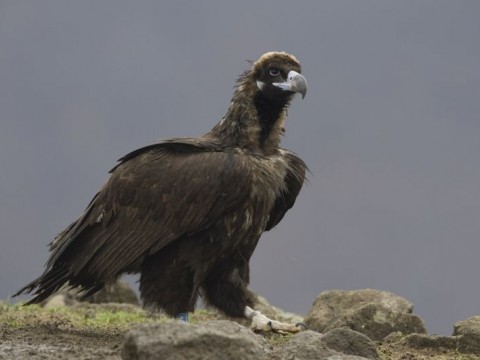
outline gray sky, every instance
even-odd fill
[[[299,57],[309,84],[307,98],[292,103],[283,145],[297,152],[311,167],[310,185],[303,190],[293,209],[275,230],[264,235],[252,259],[252,288],[266,296],[274,305],[299,313],[306,313],[318,292],[329,289],[373,288],[392,291],[411,300],[431,333],[451,334],[453,322],[480,313],[479,261],[480,245],[480,1],[407,1],[207,1],[202,2],[106,1],[0,1],[0,298],[4,299],[41,273],[48,255],[46,244],[82,212],[119,157],[134,149],[164,137],[199,135],[209,130],[226,112],[237,76],[249,66],[245,60],[255,59],[268,50],[286,50]]]

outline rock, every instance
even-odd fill
[[[59,307],[66,306],[66,299],[64,294],[55,294],[47,299],[43,305],[46,308],[54,308]]]
[[[122,303],[140,306],[139,301],[135,293],[126,282],[120,281],[115,282],[115,283],[105,287],[97,293],[85,298],[82,298],[82,292],[80,292],[76,289],[72,289],[67,286],[64,286],[56,292],[56,294],[45,300],[41,304],[45,307],[72,306],[77,304],[80,302],[86,302],[98,304],[103,303]]]
[[[439,353],[447,351],[452,351],[456,353],[469,353],[480,354],[480,316],[475,316],[462,321],[455,323],[453,336],[444,336],[420,334],[412,334],[405,336],[399,332],[390,334],[384,341],[401,345],[405,348],[421,350],[432,349]]]
[[[413,305],[407,300],[389,292],[370,289],[354,290],[350,291],[338,290],[331,290],[322,292],[315,300],[305,320],[305,321],[310,328],[320,332],[322,332],[332,323],[351,311],[351,310],[368,303],[380,303],[392,311],[404,313],[411,313],[413,309]]]
[[[122,281],[115,282],[115,283],[105,287],[98,292],[84,299],[84,301],[95,303],[125,303],[139,306],[139,301],[135,293],[126,282]]]
[[[363,334],[373,340],[378,341],[383,339],[392,332],[400,331],[404,334],[419,333],[427,333],[422,320],[415,315],[402,313],[392,311],[379,304],[374,303],[370,303],[354,309],[348,314],[327,326],[326,331],[342,327],[347,327]]]
[[[316,332],[308,330],[297,334],[290,339],[285,345],[278,356],[282,360],[359,360],[364,360],[368,358],[351,355],[346,355],[328,348],[322,341],[323,336]]]
[[[344,354],[360,356],[371,359],[380,359],[375,347],[375,343],[371,339],[364,335],[348,328],[337,328],[325,333],[321,338],[321,343],[331,349],[335,350]]]
[[[72,306],[78,303],[76,294],[75,296],[72,291],[68,291],[65,287],[57,293],[50,297],[40,303],[43,307],[48,308],[52,308],[66,306]]]
[[[480,354],[480,316],[474,316],[465,320],[456,322],[454,326],[453,336],[459,336],[458,351],[466,353],[471,353]]]
[[[169,321],[164,323],[140,325],[127,333],[122,354],[123,359],[163,359],[167,360],[200,359],[214,359],[250,360],[265,359],[268,353],[268,348],[263,338],[237,323],[225,320],[214,320],[197,325],[184,323],[179,321]]]
[[[374,340],[381,340],[391,332],[400,331],[405,334],[414,333],[427,333],[421,318],[411,314],[414,306],[407,300],[389,292],[369,289],[348,291],[334,290],[322,292],[316,299],[305,320],[310,329],[322,332],[341,327],[348,327],[365,335]]]
[[[212,320],[202,323],[203,328],[204,327],[213,329],[230,334],[242,334],[247,337],[258,343],[265,352],[268,353],[270,349],[268,344],[264,337],[260,335],[255,333],[247,327],[245,327],[233,321],[223,320]]]
[[[402,344],[409,348],[420,349],[430,348],[433,349],[441,349],[456,350],[458,347],[459,341],[458,337],[444,336],[421,334],[411,334],[404,337],[402,336],[397,342]]]

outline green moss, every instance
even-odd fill
[[[196,309],[194,313],[189,313],[189,322],[193,324],[198,324],[206,321],[213,320],[223,319],[226,317],[222,317],[219,313],[205,309]]]
[[[263,333],[263,335],[265,339],[271,348],[275,348],[284,346],[293,336],[296,336],[293,334],[281,334],[270,332],[272,333],[270,333],[266,332],[268,333]]]
[[[115,332],[122,332],[127,330],[137,324],[167,321],[167,318],[163,316],[152,316],[148,314],[140,308],[123,306],[118,308],[91,304],[82,304],[81,306],[63,307],[43,308],[37,305],[23,306],[20,304],[6,304],[0,304],[0,323],[9,328],[20,328],[28,326],[36,326],[40,325],[62,329],[75,329],[81,331],[92,331],[99,330]]]

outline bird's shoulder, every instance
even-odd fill
[[[157,159],[160,157],[165,157],[169,155],[173,157],[179,155],[184,157],[190,155],[194,156],[200,154],[208,152],[224,152],[225,148],[219,143],[212,139],[196,138],[184,137],[186,138],[174,138],[165,140],[161,140],[139,148],[128,153],[119,159],[115,167],[108,172],[113,173],[125,164],[132,165],[132,161],[135,163],[140,163],[144,161],[149,161]]]
[[[143,203],[148,204],[155,199],[157,206],[161,206],[161,202],[168,203],[171,208],[172,200],[178,204],[190,202],[212,201],[223,193],[228,193],[225,197],[233,201],[249,190],[252,168],[251,163],[234,148],[223,146],[214,140],[201,138],[178,138],[163,141],[143,147],[132,152],[121,158],[118,165],[111,170],[111,175],[101,192],[101,197],[121,204]],[[158,195],[162,194],[162,201],[158,201]]]

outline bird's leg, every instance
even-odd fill
[[[175,319],[181,320],[181,321],[185,322],[189,322],[189,313],[187,312],[180,312],[182,313],[178,313],[175,315]]]
[[[271,331],[283,334],[292,333],[296,333],[306,329],[307,327],[302,323],[293,324],[285,323],[270,319],[259,311],[254,310],[246,305],[244,314],[246,318],[251,319],[252,322],[251,325],[252,330],[260,332]]]

